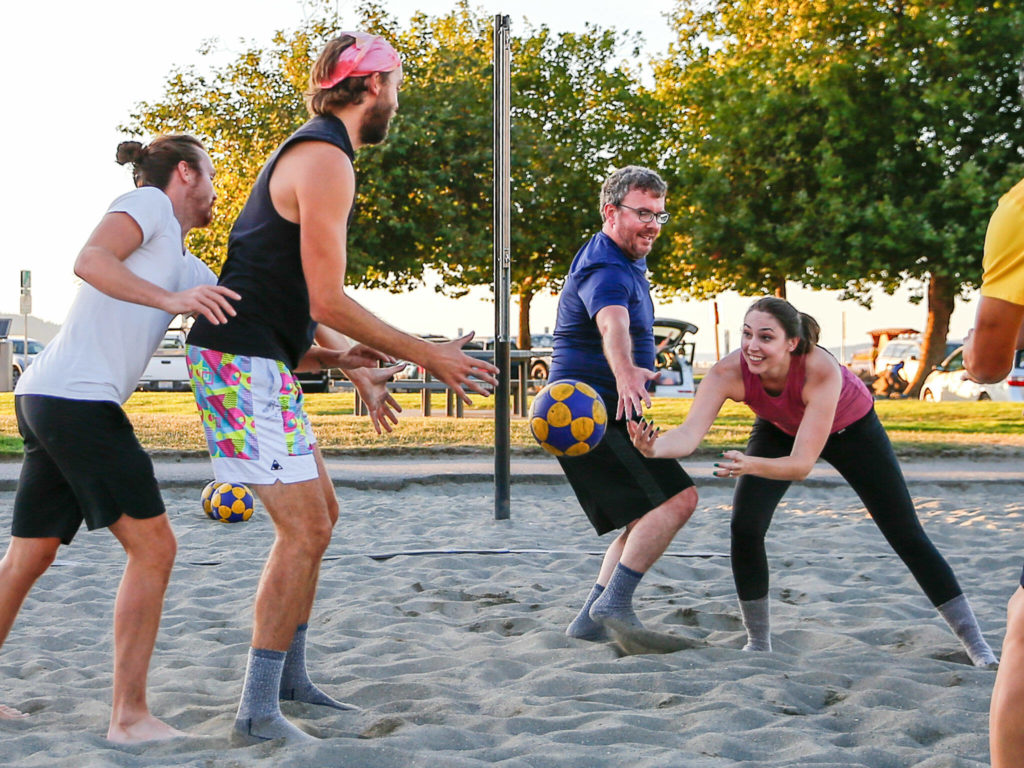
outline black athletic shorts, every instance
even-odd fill
[[[628,525],[680,492],[695,485],[693,481],[675,459],[650,459],[644,456],[634,447],[628,434],[625,420],[609,421],[605,436],[594,450],[577,457],[557,457],[568,480],[591,523],[599,535]]]
[[[139,519],[155,517],[165,512],[151,460],[137,440],[129,420],[120,406],[113,402],[76,400],[40,395],[19,395],[14,400],[19,429],[23,438],[25,453],[14,503],[12,535],[26,538],[56,537],[69,545],[84,520],[89,530],[111,526],[124,514]]]

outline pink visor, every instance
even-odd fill
[[[401,65],[401,60],[396,50],[380,36],[358,32],[341,32],[340,36],[352,36],[356,41],[343,50],[330,72],[329,76],[319,82],[320,88],[330,89],[346,78],[364,76],[377,72],[390,72]]]

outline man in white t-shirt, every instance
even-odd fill
[[[124,141],[118,148],[118,163],[132,162],[137,188],[114,201],[77,257],[74,269],[83,282],[60,332],[28,368],[16,387],[15,408],[26,450],[14,505],[11,542],[0,564],[0,641],[2,645],[30,588],[54,560],[61,543],[69,544],[84,520],[89,530],[107,527],[123,546],[128,558],[114,610],[114,668],[112,710],[107,739],[123,743],[170,738],[181,733],[150,714],[146,702],[146,680],[176,546],[149,458],[137,440],[122,407],[175,314],[199,313],[214,323],[225,323],[234,312],[229,301],[241,298],[234,291],[217,285],[214,273],[183,247],[189,230],[209,225],[216,196],[212,183],[214,169],[201,143],[191,136],[177,135],[159,137],[148,145]],[[25,717],[20,711],[0,704],[0,718]]]

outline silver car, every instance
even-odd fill
[[[21,374],[29,367],[37,354],[41,352],[45,345],[36,339],[28,338],[28,353],[25,352],[25,339],[22,337],[9,337],[8,340],[12,345],[12,384],[16,384],[20,378]]]

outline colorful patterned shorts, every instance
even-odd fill
[[[318,478],[319,473],[314,454],[315,442],[309,420],[304,410],[302,391],[293,374],[284,363],[270,359],[230,354],[188,345],[187,358],[192,390],[200,413],[217,480],[255,484],[294,483]]]

